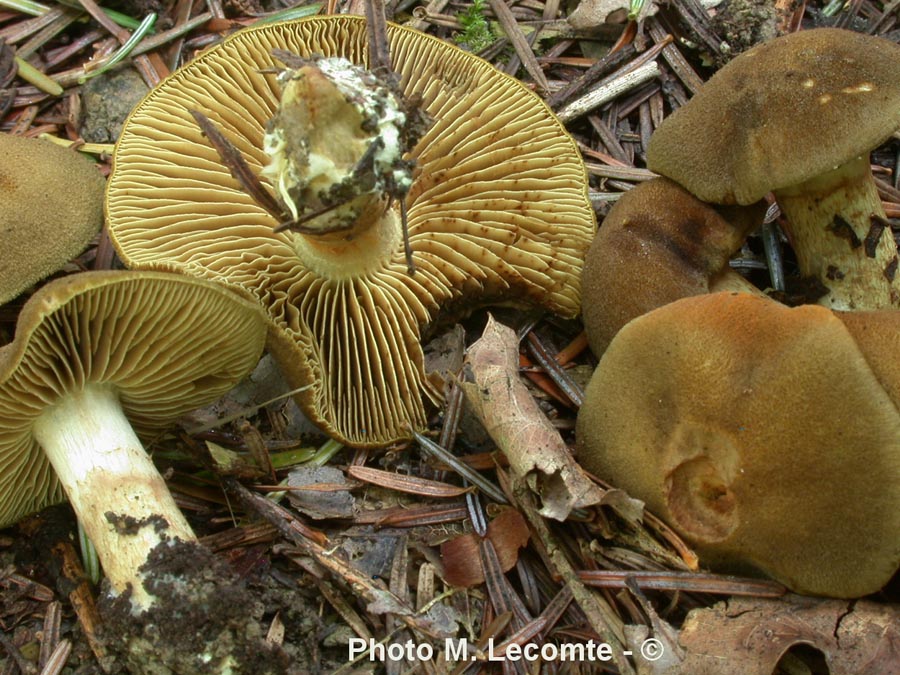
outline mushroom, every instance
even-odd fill
[[[703,564],[726,571],[767,573],[798,593],[854,598],[877,591],[890,580],[900,564],[900,374],[896,361],[882,355],[900,347],[900,314],[890,311],[843,314],[813,304],[790,309],[772,300],[749,294],[723,292],[680,299],[631,321],[612,340],[589,383],[576,425],[578,459],[587,469],[641,500],[695,547]]]
[[[755,286],[729,267],[729,260],[744,242],[748,233],[762,222],[764,211],[762,202],[749,207],[724,207],[720,212],[699,200],[674,182],[664,178],[657,178],[639,184],[621,196],[604,219],[587,253],[582,276],[583,320],[592,351],[599,357],[621,327],[637,316],[680,298],[723,290],[734,290],[759,293]]]
[[[175,274],[121,271],[74,274],[48,283],[31,297],[19,314],[14,342],[0,349],[0,526],[6,526],[48,505],[68,499],[95,548],[114,596],[129,591],[133,609],[138,612],[154,606],[155,598],[144,588],[145,575],[139,570],[157,546],[197,540],[137,437],[155,434],[186,413],[219,397],[255,366],[264,346],[267,323],[257,304],[216,284]]]
[[[282,49],[308,60],[315,54],[363,65],[367,57],[366,24],[361,17],[331,16],[267,25],[238,32],[181,69],[148,95],[128,119],[117,147],[107,200],[108,223],[116,248],[129,267],[175,266],[179,271],[247,289],[262,302],[273,322],[268,345],[294,387],[306,387],[296,398],[309,417],[331,436],[355,446],[384,446],[426,426],[428,407],[442,399],[442,379],[426,370],[420,340],[438,318],[461,315],[484,303],[505,302],[534,305],[570,317],[580,310],[580,268],[595,227],[584,169],[574,142],[543,102],[523,85],[482,60],[440,40],[403,27],[388,25],[391,56],[402,94],[435,120],[403,160],[413,168],[405,199],[378,199],[360,214],[370,225],[321,232],[280,230],[278,219],[244,191],[192,118],[190,110],[201,112],[236,148],[253,174],[288,208],[296,197],[296,177],[279,186],[280,167],[270,168],[269,151],[281,167],[277,119],[299,68],[290,63],[287,76],[271,52]],[[405,206],[414,274],[408,272],[402,233],[401,207]],[[339,185],[353,159],[328,184]],[[394,148],[383,134],[380,149]]]
[[[103,213],[104,178],[91,161],[75,152],[46,141],[0,133],[0,235],[4,244],[0,248],[0,304],[11,300],[37,282],[51,275],[84,250],[101,228]]]
[[[704,201],[722,204],[750,204],[772,190],[788,222],[788,232],[802,274],[818,281],[828,292],[819,302],[834,309],[900,308],[900,283],[897,279],[897,247],[888,225],[871,172],[868,154],[900,127],[900,46],[885,39],[840,29],[820,28],[784,35],[743,53],[717,72],[686,105],[673,113],[656,129],[648,148],[648,167],[680,184]]]

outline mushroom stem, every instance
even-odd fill
[[[115,389],[111,385],[91,384],[79,391],[67,394],[41,414],[34,424],[34,435],[43,448],[61,483],[79,519],[96,549],[108,580],[116,596],[131,586],[132,604],[136,611],[150,608],[156,599],[145,591],[139,570],[155,547],[174,538],[194,542],[196,538],[124,414]]]
[[[801,275],[818,279],[830,292],[820,300],[820,304],[839,310],[883,309],[900,307],[900,288],[896,279],[897,263],[897,247],[889,227],[885,226],[885,216],[867,157],[859,157],[827,173],[795,186],[775,191],[776,198],[789,224],[789,237],[796,253]]]
[[[323,235],[286,233],[296,254],[306,267],[317,274],[336,281],[362,277],[383,267],[401,243],[402,233],[400,218],[394,209],[387,206],[383,200],[373,200],[366,214],[349,231]]]
[[[766,297],[766,294],[736,271],[729,268],[716,275],[711,277],[709,281],[709,293],[726,292],[732,292],[749,293],[761,297]]]
[[[275,55],[289,66],[277,77],[282,88],[279,107],[267,126],[263,147],[271,162],[261,171],[271,182],[290,219],[277,229],[294,230],[292,243],[300,259],[315,273],[346,278],[362,276],[389,262],[402,236],[400,218],[392,205],[404,199],[412,184],[413,163],[405,158],[415,140],[425,129],[424,114],[408,106],[391,78],[384,78],[341,57],[305,59],[277,51]]]

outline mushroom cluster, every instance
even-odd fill
[[[704,201],[720,204],[752,204],[772,191],[788,222],[788,235],[796,253],[801,274],[812,278],[828,291],[819,302],[836,310],[900,308],[897,246],[890,230],[871,172],[868,154],[900,127],[900,45],[885,39],[841,29],[819,28],[784,35],[741,54],[716,73],[688,103],[663,121],[650,140],[647,156],[649,168],[673,180]]]
[[[393,121],[368,116],[362,96],[348,96],[343,78],[353,70],[332,60],[367,64],[366,25],[361,17],[331,16],[261,26],[238,32],[176,72],[146,97],[127,121],[117,147],[107,198],[108,223],[116,249],[131,268],[170,265],[179,271],[250,291],[266,308],[271,321],[269,346],[293,385],[304,389],[296,398],[308,416],[330,435],[355,446],[384,446],[426,426],[428,408],[442,399],[442,379],[425,368],[422,334],[441,317],[458,316],[486,303],[504,302],[531,305],[572,317],[580,309],[580,269],[595,226],[583,164],[573,140],[536,95],[486,62],[438,39],[392,24],[386,30],[401,97],[430,117],[430,127],[416,130],[417,142],[398,160],[394,139],[404,134],[401,106],[383,105]],[[195,122],[191,110],[205,117],[239,153],[264,190],[261,200],[248,194]],[[286,127],[287,108],[330,118],[341,141],[333,144],[322,136],[291,143],[291,134],[309,123]],[[388,176],[403,197],[395,199],[382,187],[372,193],[359,190],[362,166]],[[324,107],[297,104],[297,88],[310,92]],[[352,218],[318,219],[348,204],[356,214]],[[274,201],[285,210],[286,226],[261,202]],[[291,144],[303,161],[288,161],[284,151]],[[352,186],[352,201],[335,196]]]
[[[640,499],[696,547],[703,563],[722,569],[769,574],[797,592],[852,598],[879,590],[900,567],[900,376],[895,365],[900,324],[896,245],[870,172],[868,153],[900,126],[900,46],[886,40],[835,29],[812,29],[775,39],[746,52],[718,71],[694,98],[660,124],[648,147],[648,166],[665,177],[639,185],[619,200],[601,226],[584,267],[585,324],[593,351],[601,357],[577,420],[579,460],[591,470]],[[760,200],[772,190],[782,210],[801,271],[827,290],[819,306],[787,308],[769,299],[728,269],[728,260],[761,218]]]

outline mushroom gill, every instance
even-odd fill
[[[595,227],[584,170],[575,143],[544,103],[520,83],[476,57],[435,38],[396,25],[387,26],[392,60],[404,98],[421,106],[433,122],[406,158],[416,165],[405,203],[415,275],[408,274],[397,203],[385,206],[381,220],[391,244],[377,265],[361,264],[356,256],[331,256],[327,265],[312,264],[303,252],[307,234],[274,230],[279,221],[244,192],[192,118],[189,110],[200,110],[240,152],[250,169],[274,195],[264,143],[268,123],[278,111],[281,94],[274,51],[284,50],[302,56],[343,57],[359,65],[367,62],[365,21],[359,17],[339,16],[272,24],[239,32],[181,69],[152,91],[130,116],[118,145],[106,206],[113,241],[129,267],[150,268],[161,265],[251,291],[267,309],[272,322],[269,345],[294,387],[309,386],[296,396],[303,410],[330,435],[355,446],[379,446],[410,436],[410,429],[425,426],[428,407],[441,401],[441,379],[426,371],[421,343],[422,330],[447,313],[455,315],[495,301],[537,306],[570,317],[580,310],[580,268]]]

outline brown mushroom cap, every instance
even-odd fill
[[[864,355],[875,376],[900,411],[900,377],[898,373],[897,357],[900,352],[900,311],[858,311],[856,312],[835,312],[836,316],[842,321]]]
[[[267,25],[240,31],[171,76],[142,102],[129,118],[119,141],[108,193],[107,210],[113,242],[127,264],[138,268],[171,263],[183,272],[244,287],[261,299],[274,322],[269,345],[295,386],[310,385],[297,399],[308,415],[328,433],[354,445],[380,445],[411,436],[407,425],[421,429],[426,423],[426,406],[441,400],[441,383],[425,371],[420,332],[443,312],[470,311],[474,306],[500,300],[526,301],[571,317],[580,310],[580,265],[595,228],[584,169],[575,144],[542,101],[522,85],[476,57],[432,37],[391,24],[388,29],[392,61],[408,100],[419,101],[435,122],[411,152],[418,169],[406,201],[415,275],[408,275],[402,244],[398,241],[383,266],[360,273],[345,269],[333,276],[304,267],[295,251],[296,232],[272,233],[277,221],[241,190],[189,114],[191,107],[200,110],[230,139],[257,175],[266,164],[262,136],[279,103],[273,48],[304,55],[342,56],[358,64],[367,61],[365,21],[360,17],[336,16]]]
[[[888,138],[900,125],[900,46],[885,39],[834,28],[820,28],[792,33],[766,42],[738,56],[717,72],[686,105],[669,116],[654,133],[648,148],[648,167],[674,180],[706,202],[749,204],[757,201],[769,192],[801,183],[867,153]]]
[[[704,564],[740,571],[759,569],[799,592],[849,598],[875,592],[889,580],[900,564],[900,414],[890,391],[896,394],[900,371],[884,359],[873,369],[871,357],[886,350],[855,339],[867,321],[870,336],[898,330],[895,311],[850,318],[848,328],[833,312],[818,306],[789,307],[749,294],[716,293],[679,300],[632,321],[621,330],[603,356],[588,387],[577,423],[579,461],[588,469],[640,499],[695,546]],[[893,383],[884,387],[881,376]]]
[[[265,342],[266,322],[257,305],[214,283],[161,272],[87,272],[52,281],[33,295],[20,312],[14,341],[0,350],[0,526],[7,526],[28,514],[65,499],[56,476],[33,433],[34,420],[69,391],[78,391],[93,383],[114,387],[125,413],[137,433],[149,438],[184,414],[219,397],[255,366]]]
[[[35,283],[59,270],[62,266],[83,251],[100,229],[103,216],[104,178],[92,162],[78,153],[43,140],[0,134],[0,285],[0,304],[14,298]]]
[[[659,178],[642,183],[622,195],[603,221],[587,254],[582,276],[583,318],[586,331],[593,352],[600,357],[620,328],[638,316],[680,298],[722,290],[756,291],[755,287],[729,267],[729,260],[744,242],[748,233],[762,222],[764,207],[761,203],[750,208],[734,207],[725,217],[670,180]]]

